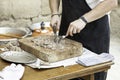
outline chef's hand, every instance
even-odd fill
[[[80,19],[78,19],[74,21],[70,23],[70,24],[67,31],[66,36],[71,35],[69,36],[73,36],[73,34],[80,33],[81,30],[85,27],[86,23]]]
[[[53,27],[51,28],[56,27],[57,30],[59,30],[60,24],[60,19],[59,15],[55,15],[51,17],[50,26]]]

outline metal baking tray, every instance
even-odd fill
[[[11,34],[15,35],[18,34],[16,35],[20,35],[21,38],[23,38],[27,36],[28,36],[27,32],[24,30],[16,28],[8,27],[0,27],[0,34],[6,34],[13,35]],[[8,38],[10,39],[2,38],[4,39],[0,38],[0,41],[7,41],[16,40],[18,38]]]
[[[10,62],[19,63],[33,63],[37,61],[37,57],[29,53],[25,52],[11,51],[8,51],[1,53],[0,56],[2,59]]]

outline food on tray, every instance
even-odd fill
[[[34,30],[32,34],[32,36],[33,36],[46,35],[52,35],[53,33],[52,28],[50,27],[45,27],[45,29],[44,30],[38,29]]]
[[[53,34],[52,29],[50,26],[50,22],[38,22],[40,23],[35,23],[30,26],[30,28],[33,32],[32,36],[45,35],[49,35]]]
[[[46,37],[40,37],[42,36],[38,37],[34,39],[30,40],[36,45],[33,46],[37,46],[50,49],[53,50],[57,49],[61,50],[65,48],[66,47],[68,46],[65,46],[65,40],[63,40],[58,44],[55,43],[53,39],[53,37],[52,39],[49,35],[47,38],[49,39],[46,39]]]
[[[82,44],[72,40],[67,39],[63,39],[59,44],[54,42],[54,36],[50,35],[52,36],[48,35],[40,35],[42,36],[34,37],[27,38],[21,39],[19,40],[20,44],[20,47],[26,51],[35,55],[39,58],[43,60],[43,61],[50,62],[54,62],[69,58],[75,57],[76,56],[80,56],[82,53],[83,47],[82,49]]]
[[[6,50],[9,51],[18,51],[20,52],[25,51],[21,49],[19,45],[18,41],[12,41],[8,42],[5,46]]]

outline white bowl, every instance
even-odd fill
[[[30,26],[31,31],[32,30],[36,30],[41,28],[41,23],[43,22],[38,22],[40,23],[35,23]],[[50,27],[50,22],[44,22],[45,26],[46,27]]]

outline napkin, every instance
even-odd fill
[[[7,66],[1,71],[0,72],[0,80],[20,80],[22,78],[25,68],[20,64],[17,65],[13,63],[9,66]]]
[[[114,59],[114,58],[111,54],[105,53],[103,53],[99,54],[99,55],[87,49],[85,49],[84,52],[85,53],[81,56],[79,56],[77,61],[76,62],[84,66],[91,66],[103,63],[107,62],[115,60]]]

